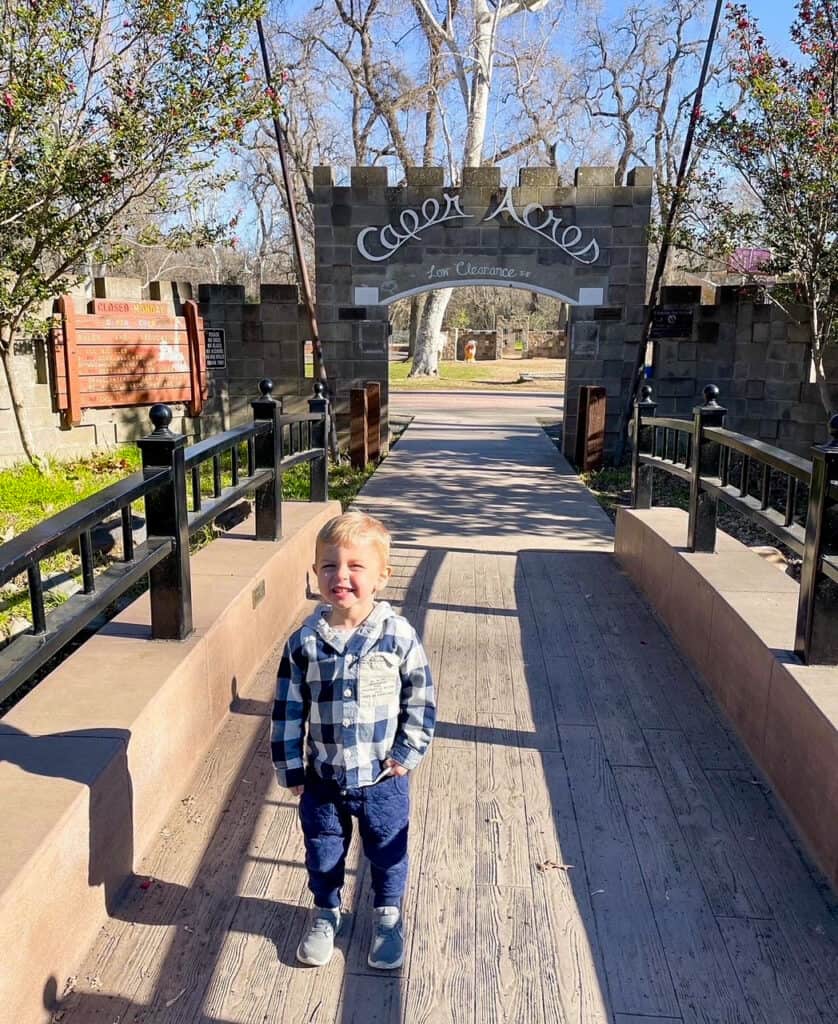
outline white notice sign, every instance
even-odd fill
[[[226,368],[226,353],[225,334],[224,329],[216,329],[210,328],[205,330],[205,340],[206,366],[208,370],[221,369]]]

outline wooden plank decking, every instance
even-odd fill
[[[838,1019],[838,918],[834,896],[802,856],[790,827],[690,669],[611,558],[609,524],[536,427],[500,425],[487,414],[481,418],[414,425],[375,479],[362,504],[386,516],[397,537],[390,599],[405,610],[423,634],[439,689],[439,727],[432,751],[413,779],[412,865],[405,909],[410,944],[404,969],[388,977],[365,966],[370,932],[368,871],[354,848],[344,901],[348,919],[332,964],[318,971],[298,966],[293,957],[309,904],[294,799],[273,784],[266,739],[266,716],[277,654],[266,664],[251,699],[241,700],[126,896],[69,985],[56,978],[61,1024],[187,1024],[363,1024],[452,1022],[526,1024],[834,1024]]]

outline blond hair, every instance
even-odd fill
[[[328,521],[321,529],[316,537],[315,558],[319,553],[322,545],[331,544],[340,546],[358,543],[369,544],[374,547],[381,558],[383,566],[389,566],[390,544],[391,538],[388,530],[380,520],[360,512],[347,512]]]

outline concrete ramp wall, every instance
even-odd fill
[[[821,869],[838,890],[838,666],[803,666],[792,653],[799,588],[795,580],[734,539],[719,531],[716,554],[692,553],[686,550],[687,512],[677,509],[628,510],[619,508],[614,552],[624,568],[645,593],[683,652],[691,658],[787,809]]]
[[[287,503],[283,506],[284,540],[274,543],[254,541],[252,519],[192,556],[194,634],[183,643],[150,641],[148,597],[136,601],[56,669],[0,722],[0,869],[0,1019],[15,1024],[43,1024],[50,1020],[50,978],[62,985],[80,961],[163,822],[224,719],[275,644],[293,627],[306,598],[306,573],[313,559],[315,536],[322,524],[341,510],[338,503]]]

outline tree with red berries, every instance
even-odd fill
[[[255,17],[262,12],[263,0],[49,0],[6,0],[0,22],[0,354],[25,452],[36,461],[10,353],[13,336],[22,329],[36,329],[45,303],[81,278],[88,263],[119,258],[128,227],[138,213],[145,222],[168,222],[175,240],[184,243],[184,213],[220,184],[217,161],[226,147],[240,139],[248,124],[264,113],[270,99],[251,77],[252,53],[250,37]]]
[[[773,277],[782,282],[769,290],[770,299],[788,307],[805,308],[815,376],[826,412],[835,412],[838,399],[826,370],[825,357],[838,340],[838,0],[800,0],[790,36],[800,51],[799,59],[792,61],[773,53],[746,6],[732,3],[726,11],[737,53],[732,71],[745,99],[737,111],[724,111],[714,118],[705,118],[701,131],[704,144],[722,159],[714,168],[694,175],[688,185],[674,244],[703,258],[731,258],[737,248],[763,248],[771,254],[769,259],[745,275],[757,283]],[[745,202],[733,195],[731,170],[746,192]]]

